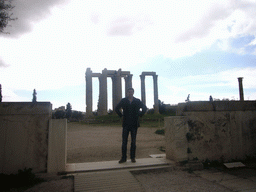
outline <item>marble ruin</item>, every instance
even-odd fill
[[[103,73],[93,73],[91,69],[87,68],[85,76],[86,84],[86,115],[88,116],[92,116],[92,104],[93,98],[92,78],[95,77],[99,79],[99,95],[98,112],[98,116],[107,115],[107,103],[108,105],[107,96],[107,79],[109,76],[112,80],[112,96],[113,110],[117,104],[122,98],[122,77],[124,78],[125,82],[125,95],[128,88],[133,86],[132,85],[132,77],[133,75],[128,71],[122,71],[120,68],[118,71],[114,70],[107,70],[106,68],[101,72]],[[141,80],[141,99],[144,104],[146,104],[145,83],[145,76],[153,76],[154,86],[154,105],[155,113],[159,113],[158,93],[157,76],[155,72],[143,72],[140,76]]]
[[[243,77],[238,77],[239,87],[239,89],[240,101],[244,101],[243,85],[242,82]]]
[[[155,113],[159,114],[159,110],[158,93],[158,87],[157,80],[158,74],[157,76],[155,72],[142,72],[141,76],[140,74],[141,82],[141,100],[146,106],[146,100],[145,83],[145,76],[151,76],[153,77],[154,93],[154,107]]]

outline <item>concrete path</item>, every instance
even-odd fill
[[[127,162],[120,164],[119,165],[118,160],[114,161],[93,162],[89,163],[82,163],[70,164],[66,164],[66,172],[72,173],[77,172],[89,172],[93,171],[110,170],[126,169],[131,168],[136,168],[160,166],[165,165],[174,164],[174,162],[169,160],[165,159],[165,156],[161,155],[152,155],[152,158],[148,158],[136,159],[136,163],[133,163],[129,160],[127,160]]]
[[[165,156],[161,155],[154,155],[150,158],[136,159],[136,163],[132,163],[129,159],[126,163],[119,164],[118,161],[95,162],[89,163],[67,164],[66,167],[66,172],[68,172],[74,176],[74,192],[93,191],[100,191],[121,192],[130,191],[143,192],[144,190],[142,186],[132,174],[130,171],[140,169],[156,169],[162,167],[169,166],[173,166],[175,162],[165,159]]]
[[[88,191],[92,192],[99,191],[120,192],[126,192],[124,191],[131,192],[129,191],[143,192],[144,190],[142,186],[128,170],[124,171],[124,170],[121,171],[97,172],[83,174],[79,174],[75,176],[74,183],[74,191],[77,192],[84,192]]]
[[[67,169],[74,177],[74,191],[114,191],[139,191],[137,192],[146,191],[158,191],[162,189],[161,191],[206,191],[244,191],[249,192],[256,191],[256,172],[252,169],[236,169],[236,172],[213,169],[206,169],[190,173],[174,168],[176,167],[174,162],[156,156],[153,158],[137,159],[136,164],[129,161],[123,164],[119,164],[118,161],[97,162],[91,163],[67,164]]]
[[[234,175],[230,173],[222,172],[224,171],[219,171],[215,169],[210,170],[194,171],[194,174],[208,180],[226,187],[227,188],[232,190],[233,191],[241,191],[252,192],[252,191],[256,192],[256,171],[251,169],[252,173],[247,174],[245,173],[249,170],[244,168],[242,169],[238,169],[235,171],[239,174]]]

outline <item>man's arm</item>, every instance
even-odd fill
[[[121,106],[122,108],[122,102],[123,104],[122,99],[117,105],[115,108],[115,112],[120,116],[118,117],[122,117],[123,115],[120,111]]]
[[[147,109],[146,105],[144,105],[140,100],[142,111],[140,114],[140,118],[141,117],[146,113]]]

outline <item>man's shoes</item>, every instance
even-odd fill
[[[132,158],[131,161],[133,163],[137,162],[136,161],[135,158]]]
[[[125,159],[121,159],[119,162],[121,165],[121,163],[125,163],[127,161]]]

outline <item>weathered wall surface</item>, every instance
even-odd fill
[[[51,118],[52,111],[52,107],[51,103],[47,102],[39,102],[35,103],[27,102],[4,102],[0,104],[0,169],[0,173],[10,174],[13,173],[17,173],[18,169],[32,168],[34,172],[46,172],[47,168],[48,143],[49,121]]]
[[[179,161],[196,158],[203,161],[207,159],[211,160],[228,161],[236,159],[244,159],[248,156],[256,155],[256,102],[250,102],[252,101],[245,102],[231,101],[227,102],[220,101],[218,102],[191,102],[179,104],[177,114],[178,116],[165,118],[166,138],[166,152],[167,158]]]
[[[49,141],[48,148],[48,155],[47,172],[50,173],[54,173],[65,172],[66,170],[67,150],[67,119],[51,119],[50,122],[49,132],[49,136],[48,141]]]

